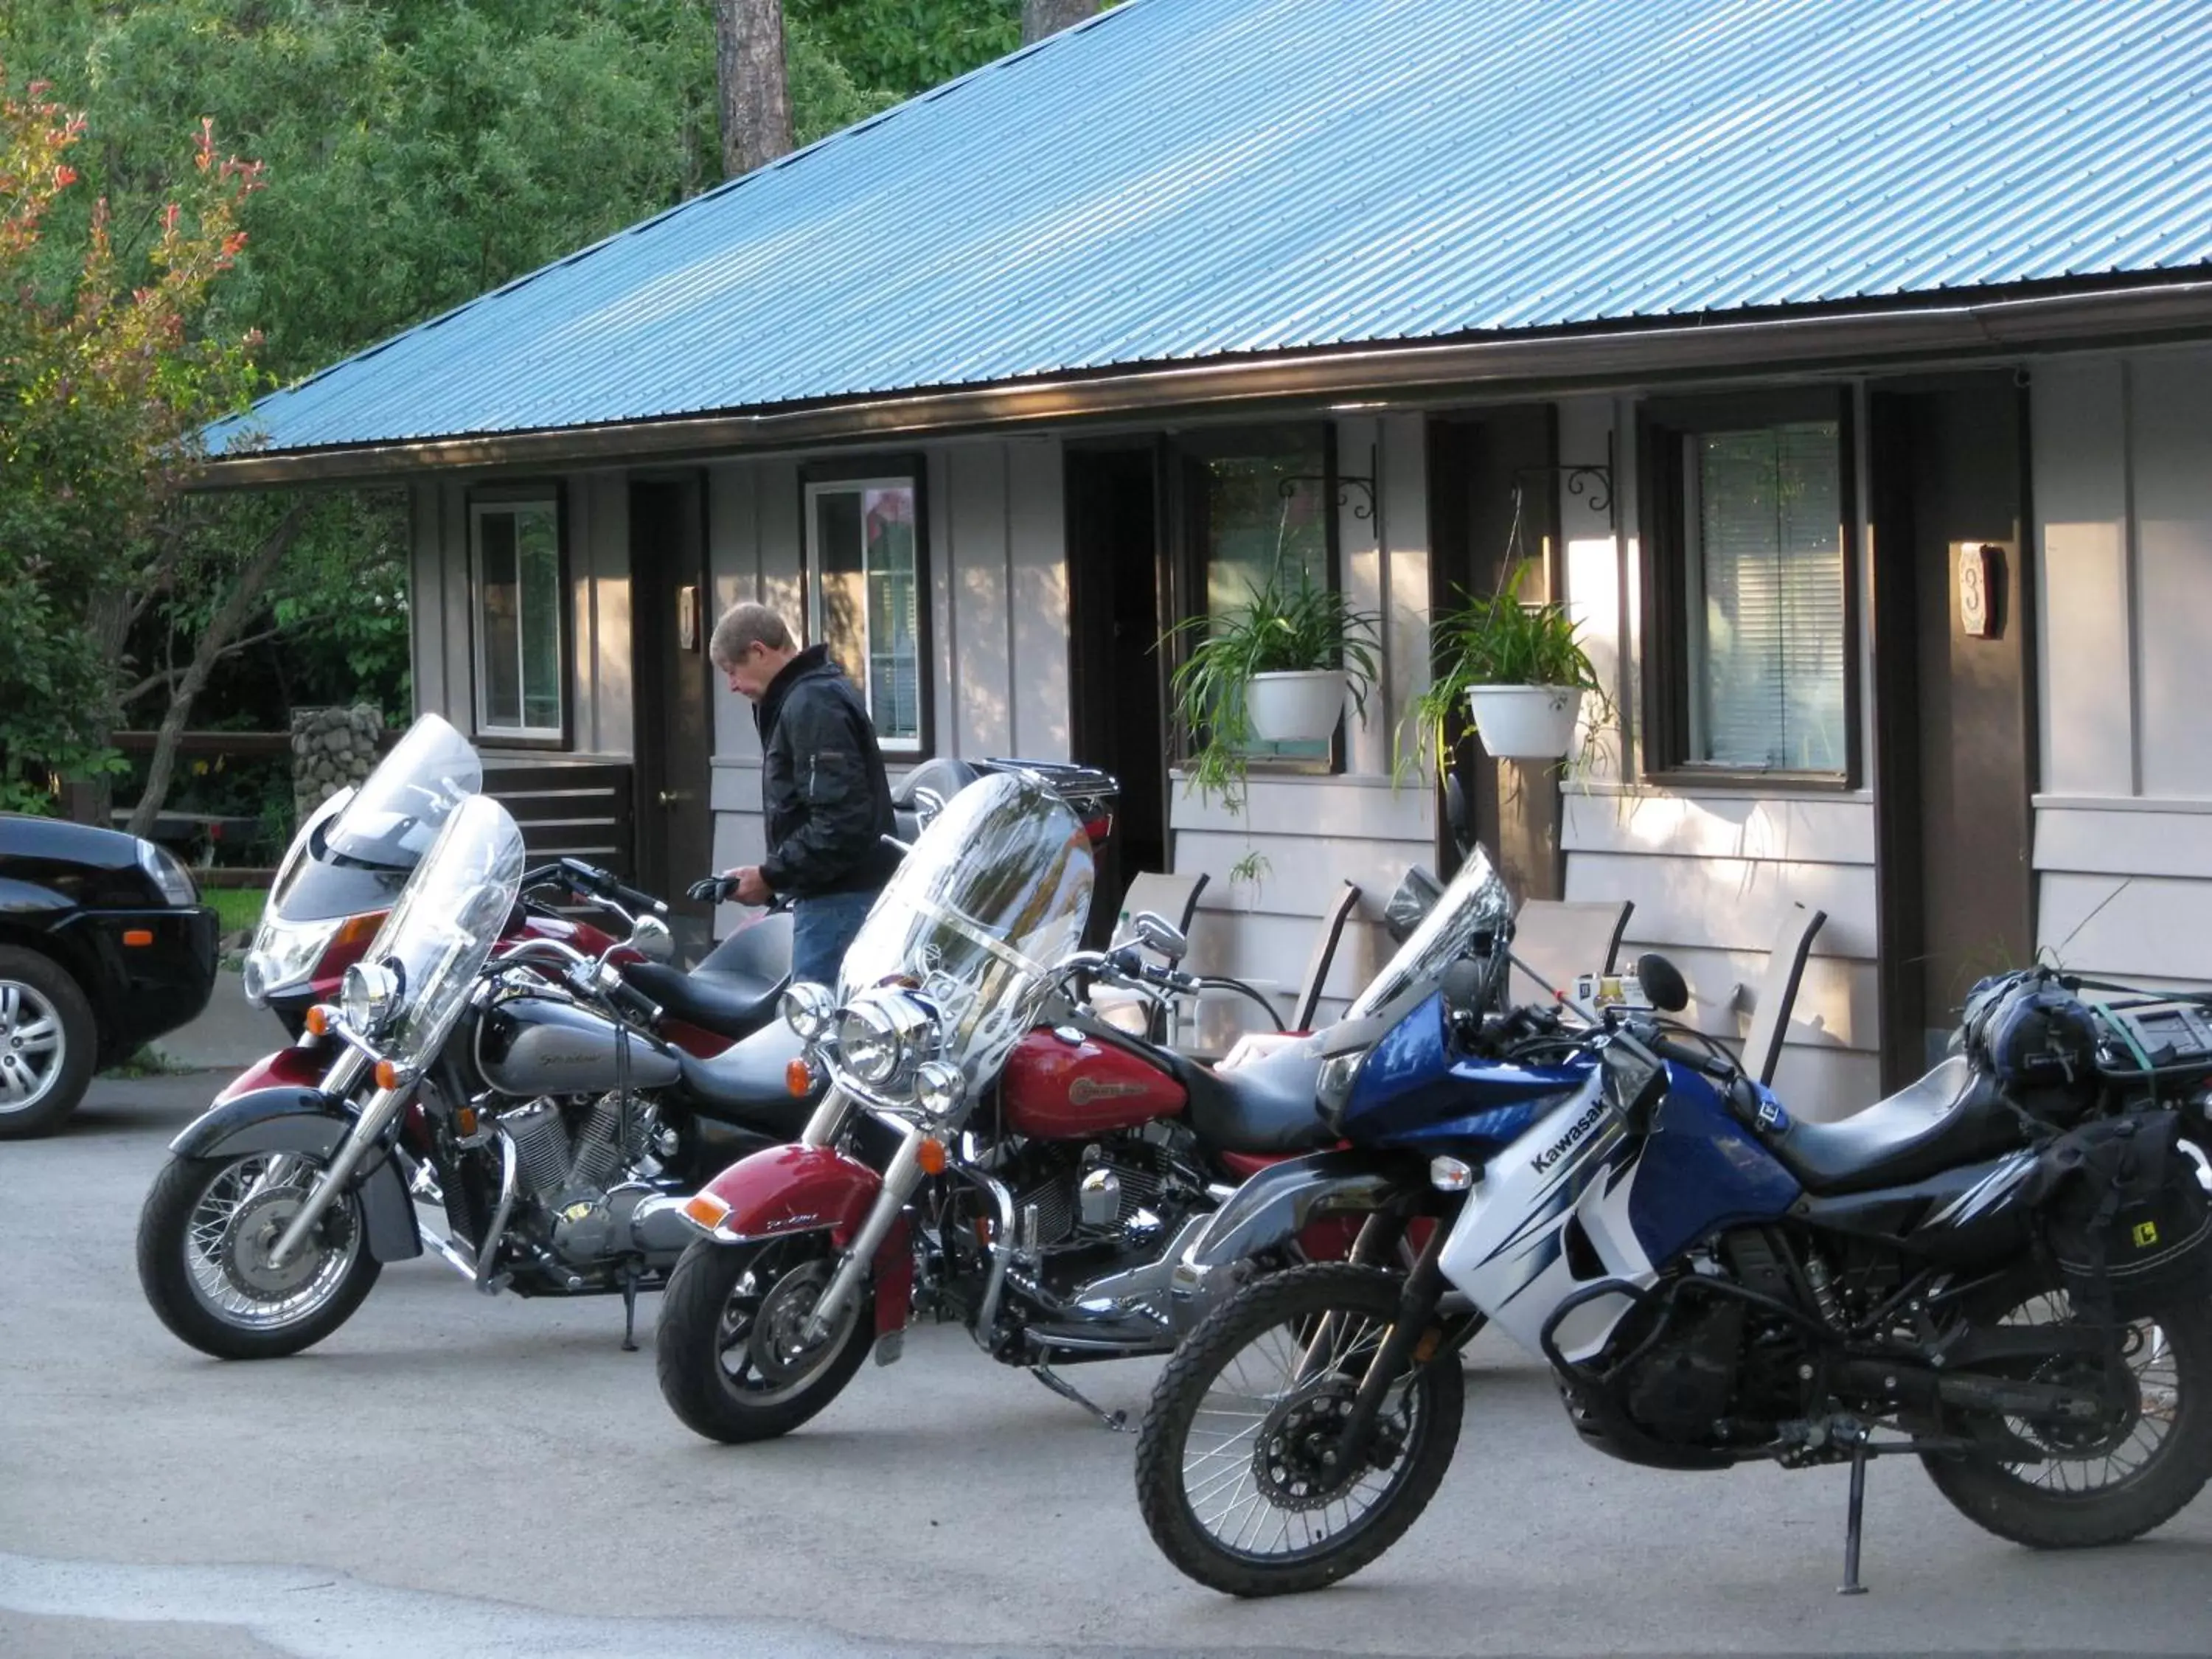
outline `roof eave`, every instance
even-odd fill
[[[389,482],[433,471],[666,461],[708,454],[938,435],[1224,405],[1382,394],[1404,398],[1545,382],[1630,382],[1648,378],[1786,365],[1796,370],[1993,355],[2087,343],[2139,343],[2212,331],[2212,280],[2167,280],[2087,291],[1853,309],[1735,321],[1695,320],[1544,334],[1493,336],[1442,343],[1373,345],[1130,368],[1077,377],[843,399],[815,404],[601,424],[228,456],[207,462],[197,483],[209,489]]]

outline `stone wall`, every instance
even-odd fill
[[[295,710],[291,717],[295,811],[301,817],[339,790],[364,779],[375,765],[384,724],[380,709],[362,703],[350,708],[338,707]]]

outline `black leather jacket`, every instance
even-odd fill
[[[836,893],[872,891],[880,887],[898,864],[899,854],[880,838],[896,832],[890,786],[872,726],[857,688],[828,657],[825,645],[806,647],[778,673],[753,711],[763,748],[763,798],[769,853],[760,869],[774,892],[804,898]]]

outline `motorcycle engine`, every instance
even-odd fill
[[[1033,1247],[1048,1251],[1119,1242],[1142,1246],[1185,1213],[1203,1187],[1180,1158],[1161,1126],[1148,1126],[1146,1130],[1076,1146],[1069,1143],[1038,1143],[1027,1149],[1008,1184],[1013,1191],[1016,1213]]]
[[[1737,1381],[1745,1317],[1745,1304],[1733,1300],[1711,1302],[1678,1319],[1667,1338],[1635,1364],[1626,1380],[1626,1404],[1633,1420],[1662,1439],[1676,1442],[1699,1442],[1727,1436],[1718,1427],[1728,1416]]]
[[[646,1193],[632,1183],[649,1182],[661,1172],[660,1154],[672,1151],[672,1132],[663,1127],[651,1098],[632,1095],[625,1139],[622,1097],[611,1093],[565,1105],[544,1097],[500,1115],[497,1122],[515,1142],[520,1194],[531,1202],[515,1216],[518,1226],[542,1234],[556,1255],[574,1266],[604,1260],[634,1249],[629,1215]]]

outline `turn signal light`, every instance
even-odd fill
[[[464,1138],[473,1136],[477,1132],[478,1122],[477,1113],[472,1106],[464,1105],[458,1108],[454,1114],[454,1124],[458,1133]]]
[[[804,1098],[811,1091],[813,1082],[810,1068],[804,1058],[794,1058],[787,1062],[786,1072],[786,1084],[788,1093],[794,1098]]]
[[[333,937],[332,946],[349,946],[356,945],[365,945],[374,939],[386,920],[388,913],[379,911],[354,915],[345,921]]]
[[[922,1139],[917,1148],[917,1164],[924,1173],[932,1176],[941,1175],[947,1166],[948,1158],[947,1150],[944,1142],[933,1137]]]
[[[312,1035],[319,1038],[329,1036],[331,1024],[331,1010],[325,1005],[315,1005],[309,1008],[303,1018],[304,1029]]]
[[[689,1199],[683,1206],[683,1213],[698,1225],[710,1231],[719,1227],[730,1213],[731,1206],[712,1193],[702,1191]]]
[[[373,1072],[374,1079],[379,1090],[393,1091],[400,1086],[401,1076],[399,1067],[390,1059],[375,1061]]]

